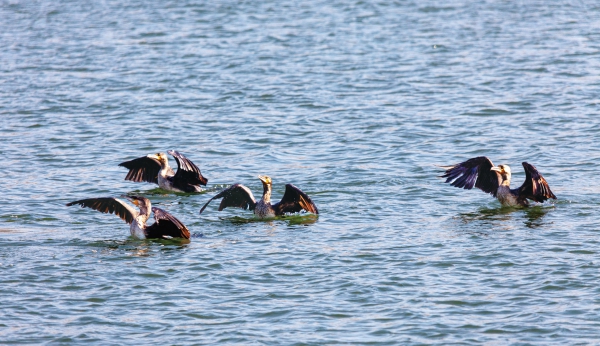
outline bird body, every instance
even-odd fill
[[[134,222],[131,223],[130,228],[130,232],[131,236],[137,239],[146,239],[147,237],[145,231],[147,218],[141,215],[136,218]]]
[[[200,185],[206,185],[208,180],[202,176],[200,170],[195,164],[182,154],[172,149],[167,152],[174,157],[178,165],[177,173],[173,171],[169,164],[167,155],[163,153],[152,154],[125,162],[118,164],[130,170],[124,179],[136,182],[148,182],[158,184],[160,188],[169,191],[190,193],[204,191]]]
[[[519,201],[517,191],[514,191],[507,186],[499,186],[497,192],[497,198],[502,205],[509,206],[515,206],[523,204],[528,202],[526,199],[522,202]]]
[[[166,190],[179,192],[183,192],[173,186],[173,181],[174,173],[171,167],[169,166],[168,161],[164,160],[164,164],[161,164],[161,168],[157,176],[157,181],[160,188]],[[198,190],[199,188],[201,192],[201,188],[194,186],[192,187],[199,192]]]
[[[444,167],[446,170],[442,178],[447,178],[445,183],[449,183],[453,186],[466,189],[470,189],[476,187],[487,193],[491,194],[498,199],[501,204],[505,206],[529,206],[529,200],[542,203],[548,199],[556,199],[544,177],[537,170],[534,166],[526,162],[522,162],[526,175],[525,181],[520,188],[510,189],[511,175],[511,168],[507,165],[494,166],[490,159],[482,156],[470,159],[464,162],[448,167]]]
[[[261,199],[256,201],[251,191],[243,185],[239,184],[235,184],[213,197],[200,209],[201,214],[212,200],[222,198],[218,211],[220,211],[227,207],[235,207],[253,210],[255,215],[260,219],[271,218],[283,215],[287,213],[295,213],[304,210],[318,215],[318,209],[308,195],[292,184],[286,184],[286,190],[280,202],[273,204],[271,203],[272,181],[270,177],[261,175],[259,178],[263,185],[263,194]]]
[[[162,209],[151,206],[151,202],[147,198],[136,196],[123,196],[139,208],[139,211],[119,199],[111,197],[93,198],[80,200],[68,203],[67,206],[71,206],[77,204],[83,207],[87,207],[105,213],[112,213],[118,216],[130,225],[130,233],[132,237],[139,239],[164,238],[180,238],[189,239],[190,235],[189,231],[185,225],[171,214]],[[146,224],[152,212],[154,213],[155,223],[149,226]]]
[[[260,218],[272,218],[277,216],[276,212],[275,211],[270,202],[266,202],[263,198],[257,202],[254,212],[255,215]]]

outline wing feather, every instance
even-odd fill
[[[201,173],[200,169],[195,164],[182,154],[174,150],[169,150],[168,153],[174,157],[178,165],[178,169],[173,178],[173,183],[175,187],[187,192],[193,192],[197,190],[193,186],[202,185],[206,185],[208,180]]]
[[[161,167],[159,162],[152,158],[146,156],[138,158],[132,160],[120,163],[119,165],[130,170],[124,179],[127,180],[137,182],[146,182],[158,184],[158,174]]]
[[[81,206],[93,209],[99,211],[103,213],[109,213],[114,214],[118,216],[129,224],[138,216],[139,212],[129,205],[122,201],[116,198],[110,197],[104,197],[102,198],[96,198],[84,199],[68,203],[67,206],[71,206],[77,204]]]
[[[218,211],[222,211],[225,207],[234,207],[246,209],[254,210],[256,205],[256,201],[252,193],[248,188],[241,184],[234,184],[213,197],[200,209],[200,213],[204,212],[203,211],[212,200],[222,198]]]
[[[537,170],[534,166],[526,162],[521,162],[526,172],[526,177],[524,183],[518,190],[519,198],[522,199],[530,199],[541,203],[551,198],[553,199],[557,199],[550,189],[549,185],[543,176]]]
[[[453,186],[466,189],[478,188],[487,193],[491,194],[496,197],[498,187],[499,187],[501,179],[500,175],[496,172],[490,170],[494,165],[489,158],[483,156],[470,159],[466,161],[453,166],[447,167],[445,173],[441,177],[446,179],[445,183],[449,183]]]
[[[282,215],[288,213],[296,213],[302,210],[313,213],[314,214],[318,214],[318,209],[309,196],[302,191],[297,187],[292,184],[286,184],[286,190],[280,202],[272,206],[276,210],[276,215]]]
[[[151,207],[154,214],[155,223],[146,228],[146,234],[147,238],[161,238],[168,237],[190,239],[190,233],[187,227],[179,220],[167,211],[156,207]]]

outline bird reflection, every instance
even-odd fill
[[[289,225],[308,225],[316,223],[318,219],[318,215],[312,214],[305,213],[301,214],[294,214],[282,216],[278,216],[274,218],[266,220],[255,217],[251,217],[249,218],[236,216],[230,217],[219,218],[219,219],[227,221],[233,224],[242,224],[255,223],[257,222],[262,223],[266,223],[272,225],[274,224],[273,221],[287,221]]]
[[[527,218],[525,222],[526,227],[531,228],[538,228],[546,225],[547,223],[543,221],[543,217],[552,209],[555,207],[549,207],[535,206],[525,210],[525,214]]]
[[[476,212],[466,213],[459,214],[456,218],[466,225],[475,222],[480,223],[480,226],[487,226],[491,227],[498,226],[496,222],[500,221],[505,226],[507,226],[506,221],[516,220],[514,218],[523,215],[525,219],[524,221],[524,225],[529,228],[538,228],[546,225],[542,218],[554,207],[534,206],[525,209],[512,207],[484,208],[480,209]]]

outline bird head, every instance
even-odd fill
[[[261,181],[263,184],[267,185],[271,185],[272,183],[272,181],[270,177],[269,176],[259,175],[258,177]]]
[[[142,214],[144,214],[148,209],[149,211],[151,207],[151,203],[150,200],[144,197],[139,196],[135,196],[123,195],[121,197],[125,198],[139,208]]]
[[[165,153],[157,153],[155,154],[151,154],[146,156],[157,161],[162,165],[164,165],[168,163],[168,159]]]
[[[498,166],[492,167],[491,170],[494,171],[498,172],[504,179],[510,179],[511,175],[511,170],[509,166],[507,165],[500,165]]]

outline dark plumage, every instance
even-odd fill
[[[199,185],[206,185],[208,180],[202,175],[199,168],[182,154],[172,149],[167,152],[174,157],[178,165],[177,172],[174,172],[169,165],[167,156],[163,153],[152,154],[125,162],[118,164],[130,170],[124,179],[136,182],[148,182],[158,184],[160,188],[167,190],[179,192],[200,192],[203,190]]]
[[[256,201],[251,191],[243,185],[239,184],[235,184],[213,197],[200,209],[201,214],[207,206],[212,200],[222,198],[218,211],[220,211],[227,207],[234,207],[253,210],[255,215],[261,218],[266,218],[278,216],[290,213],[296,213],[302,210],[318,215],[318,209],[308,195],[292,184],[286,184],[286,190],[280,202],[272,205],[270,200],[272,188],[272,182],[270,177],[266,176],[258,176],[263,184],[263,197],[258,201]]]
[[[147,198],[136,196],[123,196],[140,208],[139,212],[123,201],[119,199],[111,197],[96,198],[84,199],[68,203],[67,206],[78,205],[96,210],[101,212],[114,214],[118,216],[130,225],[130,231],[132,236],[139,239],[154,238],[182,238],[189,239],[190,235],[189,231],[185,225],[171,214],[162,209],[155,207],[151,207],[151,203]],[[154,213],[155,223],[149,226],[146,223],[150,216],[151,211]]]
[[[500,165],[496,167],[489,158],[483,156],[470,159],[466,161],[453,166],[445,167],[446,171],[441,177],[446,179],[445,183],[449,183],[453,186],[466,189],[471,189],[475,187],[498,198],[501,204],[509,206],[526,206],[529,204],[528,199],[541,203],[551,198],[556,199],[544,177],[537,170],[534,166],[526,162],[522,163],[526,173],[525,181],[520,188],[510,189],[511,171],[509,165]]]

